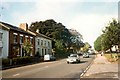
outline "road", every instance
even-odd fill
[[[59,60],[57,61],[45,62],[32,65],[21,67],[15,68],[4,70],[2,72],[2,77],[5,78],[80,78],[80,75],[85,68],[90,64],[94,57],[93,55],[90,55],[90,58],[82,58],[81,56],[81,61],[80,63],[68,64],[66,63],[66,59]]]

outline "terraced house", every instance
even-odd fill
[[[40,56],[44,56],[46,54],[52,54],[52,39],[42,34],[38,33],[38,29],[36,32],[33,32],[29,31],[28,26],[28,24],[26,23],[21,23],[19,27],[14,26],[10,24],[2,22],[0,22],[0,54],[2,57],[3,58],[13,58],[19,56],[24,57],[22,56],[26,56],[26,53],[24,47],[25,47],[25,43],[28,43],[32,46],[30,47],[32,51],[31,52],[30,54],[29,52],[29,56],[34,56],[36,55]]]
[[[35,54],[35,35],[32,33],[28,32],[23,29],[22,30],[22,25],[27,25],[25,24],[21,24],[20,26],[21,28],[8,24],[9,23],[0,22],[0,26],[2,27],[2,31],[4,31],[2,35],[4,39],[2,39],[3,43],[2,57],[5,58],[9,58],[7,57],[11,58],[19,56],[26,56],[24,48],[24,44],[25,42],[29,42],[31,45],[31,50],[32,50],[30,54],[30,56],[34,56]],[[6,28],[6,33],[5,31]]]
[[[39,30],[36,31],[35,44],[35,50],[36,54],[39,54],[39,56],[43,56],[47,54],[52,54],[52,39],[44,35],[39,33]]]
[[[9,47],[9,28],[4,25],[0,22],[0,58],[7,58],[8,57]],[[3,55],[3,53],[4,53],[4,54]]]
[[[29,31],[27,23],[22,23],[21,25],[20,23],[20,28],[34,35],[35,37],[35,55],[40,56],[44,56],[46,54],[52,54],[52,39],[42,34],[40,34],[38,28],[36,32],[33,32]]]

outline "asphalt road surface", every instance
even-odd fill
[[[81,56],[81,62],[79,63],[67,64],[66,59],[59,60],[57,61],[45,62],[32,65],[21,67],[15,68],[4,70],[2,72],[2,78],[80,78],[80,75],[85,68],[91,63],[94,57],[94,55],[90,55],[90,58],[82,58]]]

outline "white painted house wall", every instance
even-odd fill
[[[2,30],[3,35],[2,36],[2,44],[3,42],[2,47],[3,45],[2,52],[2,58],[7,58],[8,57],[9,47],[9,31],[5,30]]]
[[[35,52],[36,54],[39,50],[39,54],[42,56],[46,55],[44,54],[51,54],[52,52],[52,41],[43,37],[36,37],[35,40],[35,45],[36,49],[35,47]],[[43,45],[41,45],[41,43],[43,40]],[[38,45],[38,41],[39,39],[39,43]],[[46,46],[45,44],[46,41]],[[49,46],[48,44],[49,41]],[[46,49],[46,53],[45,52]]]
[[[2,43],[2,39],[1,38],[0,40],[0,58],[2,58],[2,47],[3,47]],[[0,37],[2,38],[2,29],[0,29]]]

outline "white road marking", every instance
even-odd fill
[[[17,74],[12,75],[15,76],[13,77],[20,75],[18,72]]]

